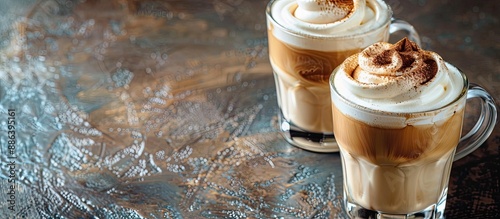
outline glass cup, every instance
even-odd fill
[[[411,40],[420,45],[420,40],[418,34],[412,26],[403,20],[392,19],[392,10],[383,0],[367,0],[367,4],[376,11],[377,20],[374,24],[362,31],[335,35],[323,34],[313,35],[300,32],[283,25],[273,13],[273,7],[283,7],[289,3],[293,3],[296,0],[273,0],[268,4],[266,12],[267,18],[269,54],[276,85],[278,103],[280,110],[278,117],[279,127],[286,140],[293,145],[312,151],[321,152],[334,152],[339,150],[333,134],[330,95],[328,79],[332,71],[349,56],[360,51],[374,43],[389,40],[389,34],[398,31],[406,32]],[[312,25],[308,24],[306,28],[325,31],[322,25]],[[296,19],[293,15],[283,18],[291,20]]]
[[[334,129],[334,133],[339,144],[342,161],[345,209],[351,218],[443,218],[447,195],[448,182],[453,161],[461,158],[473,151],[483,143],[493,131],[497,118],[497,110],[493,99],[484,89],[477,85],[468,83],[467,77],[459,70],[446,62],[447,68],[462,76],[463,86],[460,96],[446,106],[423,112],[394,113],[371,109],[356,104],[340,95],[334,84],[335,70],[330,80]],[[480,98],[482,109],[477,123],[472,130],[461,138],[464,111],[467,99]],[[386,128],[376,124],[381,122],[406,121],[402,124],[411,124],[401,128]],[[347,116],[347,113],[357,117]],[[419,153],[415,154],[417,148]]]

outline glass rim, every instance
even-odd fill
[[[441,111],[454,106],[458,101],[467,96],[467,93],[469,85],[469,81],[467,76],[462,70],[448,62],[445,62],[445,65],[449,65],[455,68],[459,72],[462,77],[463,86],[462,89],[457,97],[448,103],[438,108],[427,110],[416,111],[400,112],[387,111],[383,110],[378,110],[363,106],[353,102],[345,97],[337,91],[337,89],[334,85],[334,78],[337,73],[340,66],[337,67],[332,73],[329,79],[329,86],[332,93],[331,95],[335,95],[339,97],[339,99],[350,107],[356,108],[358,110],[369,113],[381,115],[398,116],[411,115],[422,114],[426,114],[438,111]]]
[[[373,0],[376,2],[388,8],[388,12],[384,18],[385,20],[378,25],[365,31],[353,34],[339,35],[332,34],[330,35],[318,35],[303,33],[294,30],[286,27],[279,23],[275,19],[272,15],[271,10],[274,3],[280,1],[285,1],[283,0],[270,0],[266,7],[266,15],[277,27],[286,32],[292,35],[299,37],[306,37],[314,39],[324,40],[339,39],[350,39],[361,36],[365,36],[375,32],[391,22],[393,14],[392,8],[385,1],[381,0]]]

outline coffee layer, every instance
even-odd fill
[[[270,60],[274,70],[278,96],[278,101],[283,114],[285,118],[306,131],[322,133],[333,133],[330,95],[328,80],[333,70],[337,66],[347,57],[362,50],[360,49],[345,51],[318,51],[306,49],[301,49],[284,43],[275,38],[270,29],[269,34],[269,48]]]
[[[462,108],[454,113],[451,117],[438,121],[426,124],[414,125],[408,125],[402,128],[386,128],[374,126],[355,119],[340,111],[336,104],[332,104],[335,135],[338,143],[348,153],[377,165],[391,165],[395,166],[408,165],[421,160],[436,160],[457,146],[459,141],[462,127],[462,121],[464,109]]]
[[[343,62],[346,58],[355,53],[359,52],[364,48],[359,48],[351,50],[339,50],[325,51],[299,48],[285,43],[276,38],[276,37],[272,32],[271,28],[268,33],[270,59],[273,61],[276,66],[283,70],[287,74],[295,79],[301,80],[305,80],[304,83],[316,84],[319,83],[328,87],[328,81],[331,74],[335,68]]]

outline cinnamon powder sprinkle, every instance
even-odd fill
[[[335,7],[339,8],[347,12],[350,12],[354,7],[354,1],[352,0],[316,0],[317,4],[324,7],[321,8],[327,11],[330,10]]]

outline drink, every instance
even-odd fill
[[[344,179],[345,204],[350,216],[363,218],[369,216],[383,218],[398,216],[417,216],[425,218],[438,218],[443,216],[446,199],[448,181],[456,148],[460,140],[468,83],[466,78],[458,69],[447,63],[436,53],[422,50],[414,43],[404,38],[396,44],[378,43],[346,59],[335,72],[331,79],[334,132],[341,151]],[[474,133],[479,136],[485,133]]]
[[[333,135],[331,107],[328,80],[331,73],[345,58],[376,42],[388,40],[391,12],[388,6],[381,1],[373,0],[336,3],[338,1],[277,0],[270,3],[267,10],[268,24],[269,53],[277,88],[278,102],[281,111],[280,118],[280,129],[286,133],[285,137],[292,144],[312,151],[338,151]]]

